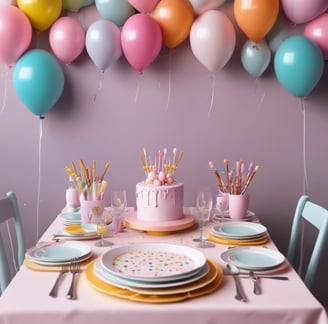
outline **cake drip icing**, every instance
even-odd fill
[[[159,190],[159,188],[148,188],[144,189],[139,189],[136,193],[137,200],[138,198],[139,194],[141,199],[143,199],[148,207],[153,207],[158,208],[159,204],[159,201],[164,200],[171,199],[171,204],[172,202],[175,206],[175,192],[164,189]]]

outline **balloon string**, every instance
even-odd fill
[[[211,98],[210,107],[208,113],[208,118],[209,118],[212,112],[214,103],[215,91],[215,85],[216,79],[214,74],[210,74],[212,75],[210,76],[212,80],[212,89]]]
[[[36,221],[36,243],[38,242],[39,238],[39,219],[40,203],[41,183],[41,163],[42,139],[42,127],[44,116],[40,116],[39,133],[39,142],[38,161],[38,167],[39,165],[38,172],[38,181],[37,198],[37,202]]]
[[[253,95],[257,97],[257,93],[258,94],[260,95],[261,87],[261,82],[260,78],[255,78],[254,81],[254,88]],[[259,99],[257,106],[259,111],[262,108],[263,104],[266,94],[264,91],[260,97],[260,101]]]
[[[170,50],[169,55],[169,68],[168,72],[169,70],[168,79],[168,94],[166,107],[166,111],[168,111],[169,106],[171,98],[171,77],[172,73],[171,72],[172,60],[172,56],[173,50]]]
[[[306,151],[306,115],[304,98],[300,98],[300,99],[299,103],[301,112],[303,116],[303,170],[304,174],[303,187],[303,194],[305,194],[307,193],[309,188],[307,170]]]
[[[7,87],[8,83],[7,81],[9,72],[9,68],[8,67],[5,71],[4,80],[4,89],[2,105],[1,109],[0,114],[2,114],[5,108],[6,103],[7,99]]]
[[[135,95],[134,102],[135,106],[137,105],[138,97],[139,99],[140,85],[140,81],[142,74],[139,73],[137,77],[137,83]]]
[[[104,71],[102,70],[101,69],[99,74],[98,81],[98,87],[96,91],[96,92],[93,97],[93,101],[95,104],[95,101],[96,103],[98,92],[99,94],[103,87],[103,85]]]

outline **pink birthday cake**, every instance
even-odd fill
[[[163,222],[180,220],[184,217],[183,213],[184,193],[184,186],[181,182],[177,182],[174,177],[174,174],[178,166],[184,152],[177,154],[176,149],[173,149],[173,156],[167,156],[167,152],[166,149],[158,151],[154,159],[154,164],[152,162],[145,149],[144,149],[141,155],[141,158],[146,177],[144,181],[137,183],[136,188],[136,195],[137,217],[139,220],[153,222]]]

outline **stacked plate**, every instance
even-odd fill
[[[223,223],[214,225],[211,229],[211,236],[213,241],[217,241],[218,243],[222,243],[240,245],[249,245],[262,244],[266,243],[269,237],[267,232],[267,228],[261,224],[248,222],[225,222]]]
[[[93,286],[105,293],[131,299],[147,296],[141,300],[146,302],[152,295],[152,302],[172,301],[193,297],[197,295],[208,293],[217,288],[221,281],[222,277],[222,270],[215,264],[205,258],[204,254],[197,250],[189,247],[171,244],[159,243],[145,243],[119,247],[111,249],[93,263],[92,271],[86,271],[87,277]]]
[[[212,214],[212,216],[213,222],[218,223],[220,223],[230,221],[236,221],[236,219],[233,219],[231,218],[228,210],[223,212],[224,213],[219,212],[218,210],[214,208]],[[256,217],[255,213],[249,210],[248,210],[245,217],[239,221],[253,221],[257,218]]]
[[[71,242],[67,241],[67,242],[45,244],[40,246],[35,247],[26,251],[26,258],[30,261],[37,264],[41,265],[52,266],[58,266],[70,263],[73,260],[79,261],[83,261],[91,257],[91,249],[89,245],[79,242]]]
[[[237,247],[226,251],[222,253],[220,257],[224,262],[228,263],[232,263],[238,267],[238,268],[253,271],[266,271],[278,268],[284,263],[285,257],[279,251],[266,248],[256,247],[250,247]]]
[[[80,212],[64,212],[60,214],[60,217],[62,221],[65,226],[73,224],[81,224],[81,216]]]

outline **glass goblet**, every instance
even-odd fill
[[[97,224],[97,233],[100,237],[100,241],[99,239],[95,244],[95,246],[101,247],[110,246],[114,244],[104,239],[104,235],[108,232],[108,225],[105,219],[101,219]]]
[[[209,219],[213,204],[213,196],[211,192],[209,191],[201,191],[197,193],[196,203],[196,207],[198,212],[199,222],[200,233],[199,242],[196,247],[205,248],[215,247],[215,244],[207,241],[203,234],[205,222]]]

